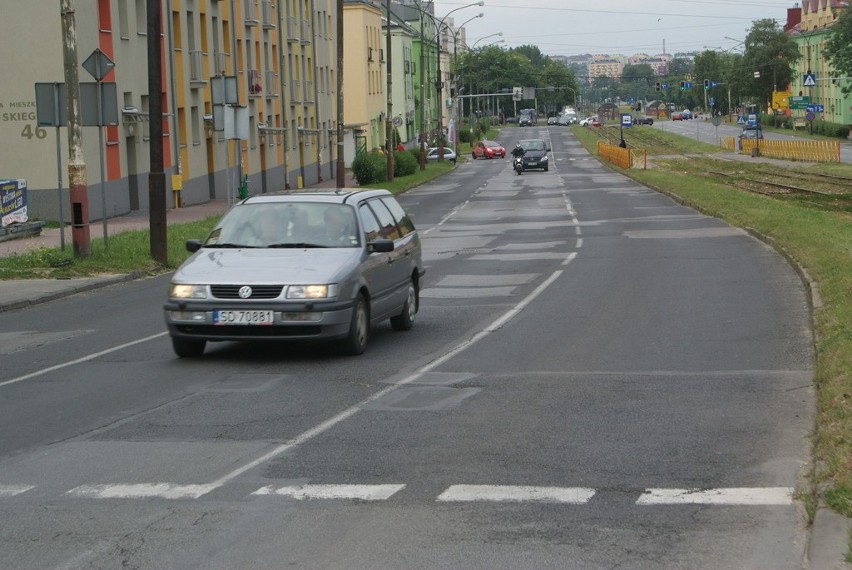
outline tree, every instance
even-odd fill
[[[523,45],[508,51],[520,54],[526,57],[534,68],[539,69],[545,66],[545,62],[548,58],[541,53],[539,47],[531,45]]]
[[[841,13],[829,30],[823,53],[838,75],[847,77],[852,76],[852,10],[847,7]],[[841,89],[844,95],[849,95],[852,90],[852,83],[847,82]]]
[[[646,64],[641,64],[633,65],[629,64],[624,66],[621,77],[621,83],[618,90],[619,96],[623,99],[643,99],[647,97],[653,86],[656,79],[654,72],[650,65]]]
[[[800,57],[798,47],[793,39],[779,27],[774,19],[762,19],[754,22],[744,41],[744,47],[743,62],[746,67],[750,67],[753,79],[751,92],[762,102],[762,108],[768,108],[772,97],[772,92],[787,86],[790,82],[794,72],[792,66]],[[759,72],[759,77],[754,76],[754,72]]]
[[[681,79],[685,76],[691,74],[693,71],[693,63],[691,60],[684,58],[675,58],[668,64],[668,75],[671,77],[680,77]]]

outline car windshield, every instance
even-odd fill
[[[358,247],[360,242],[354,210],[349,205],[315,202],[258,202],[239,205],[228,212],[210,234],[203,246],[209,248],[293,248]]]
[[[546,143],[542,140],[524,140],[519,142],[524,150],[535,150],[542,151],[546,150]]]
[[[489,147],[498,147],[501,146],[497,143],[493,141],[483,141],[484,146]]]

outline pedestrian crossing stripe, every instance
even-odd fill
[[[638,498],[633,502],[638,507],[690,505],[719,506],[788,506],[793,504],[795,489],[791,487],[743,487],[739,488],[653,488],[637,489]],[[440,503],[544,503],[574,505],[586,505],[602,491],[592,488],[574,487],[461,484],[450,486],[433,499]],[[251,493],[251,497],[274,496],[297,500],[328,500],[387,501],[406,488],[406,484],[305,484],[301,485],[264,486]],[[219,487],[212,484],[183,485],[156,483],[157,484],[83,485],[66,492],[66,496],[84,499],[137,499],[197,500]],[[37,488],[32,485],[0,485],[0,499],[5,500],[22,497]]]

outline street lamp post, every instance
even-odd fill
[[[449,12],[442,18],[437,26],[437,41],[436,45],[437,57],[436,78],[435,85],[437,93],[437,97],[438,139],[438,161],[443,163],[444,145],[444,138],[442,121],[443,89],[443,83],[441,75],[441,51],[442,47],[441,36],[445,23],[446,18],[453,13],[462,9],[474,6],[484,6],[484,0],[462,6],[454,9]]]
[[[459,75],[457,55],[458,37],[459,32],[464,29],[464,26],[475,19],[483,17],[485,13],[480,13],[464,22],[454,30],[453,41],[453,63],[454,71],[453,82],[455,86],[454,121],[454,150],[458,154],[459,143],[460,119],[463,114],[459,110],[460,99],[459,98]]]

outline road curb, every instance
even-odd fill
[[[28,280],[22,280],[28,284],[30,292],[34,285],[41,283],[47,285],[44,289],[53,289],[52,284],[57,284],[56,290],[47,290],[41,293],[31,294],[26,298],[5,302],[0,301],[0,313],[7,312],[59,299],[79,293],[134,280],[144,277],[147,273],[141,272],[134,272],[126,274],[112,275],[93,278],[81,278],[76,284],[74,279]]]

